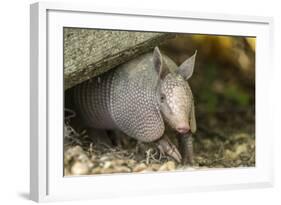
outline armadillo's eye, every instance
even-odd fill
[[[162,94],[161,92],[160,99],[161,103],[165,103],[164,102],[166,98],[165,94]]]

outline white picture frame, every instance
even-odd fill
[[[232,15],[175,11],[166,11],[112,8],[98,8],[94,5],[62,3],[42,3],[31,4],[30,27],[30,63],[31,67],[30,100],[31,116],[30,139],[30,198],[36,202],[47,201],[81,199],[93,199],[102,197],[129,196],[133,195],[173,193],[259,187],[273,187],[273,135],[270,125],[272,113],[268,112],[269,101],[273,98],[269,95],[270,83],[270,74],[269,70],[273,69],[271,53],[273,46],[273,19],[269,17],[238,16]],[[257,36],[256,51],[256,166],[252,168],[217,169],[179,172],[137,174],[121,174],[77,177],[63,177],[63,79],[63,73],[62,30],[63,26],[74,27],[97,28],[110,29],[183,32],[190,33]]]

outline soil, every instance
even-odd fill
[[[192,166],[188,165],[184,166],[168,156],[161,155],[156,146],[152,143],[141,143],[129,138],[125,138],[125,142],[121,145],[110,146],[103,144],[94,144],[92,139],[85,133],[78,138],[73,135],[69,135],[65,138],[64,157],[65,176],[78,175],[105,174],[116,173],[147,172],[164,171],[187,170],[192,170],[212,168],[255,167],[255,140],[254,136],[246,132],[240,133],[233,133],[226,136],[216,132],[210,133],[203,129],[199,129],[194,138],[194,162]],[[73,129],[66,125],[69,130]]]

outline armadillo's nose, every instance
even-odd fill
[[[178,125],[176,129],[177,131],[178,132],[182,134],[184,134],[188,133],[190,129],[188,125],[184,124],[180,124],[182,125]]]

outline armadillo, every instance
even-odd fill
[[[169,155],[181,162],[182,157],[178,150],[165,134],[165,126],[169,126],[183,136],[188,133],[194,133],[196,129],[195,111],[192,92],[187,81],[193,74],[196,53],[185,61],[179,66],[167,56],[161,53],[158,47],[155,47],[153,52],[146,53],[107,72],[99,76],[84,82],[75,87],[74,92],[74,97],[77,111],[79,112],[87,126],[92,128],[108,130],[112,130],[116,129],[131,137],[143,142],[156,142],[161,152]]]

